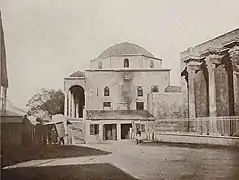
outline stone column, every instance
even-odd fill
[[[72,103],[71,96],[72,98],[71,94],[71,91],[68,91],[68,104],[69,102],[68,107],[68,116],[71,117],[71,101]]]
[[[234,100],[234,105],[235,115],[239,116],[239,45],[237,45],[235,46],[229,50],[229,52],[232,64],[233,70],[233,84]]]
[[[84,106],[83,108],[83,131],[84,141],[86,142],[87,141],[87,137],[85,136],[87,136],[87,132],[88,132],[86,128],[87,128],[87,123],[86,114],[86,110]]]
[[[75,102],[73,92],[71,95],[71,101],[72,99],[71,105],[72,103],[71,107],[72,105],[72,116],[71,117],[75,118]]]
[[[120,141],[121,139],[121,123],[119,121],[117,124],[117,141]]]
[[[67,116],[68,106],[68,93],[69,92],[65,91],[64,96],[65,96],[64,101],[64,115]]]
[[[215,77],[215,69],[216,65],[212,63],[208,63],[207,66],[209,78],[209,116],[211,117],[215,117],[217,116],[216,107],[216,94]]]
[[[103,124],[99,123],[99,139],[102,143],[103,139]]]
[[[187,68],[188,76],[188,100],[189,112],[188,112],[189,114],[189,118],[193,118],[196,117],[195,100],[195,88],[194,84],[195,72],[196,71],[198,67],[193,65],[189,65]]]
[[[219,55],[215,54],[209,54],[205,59],[208,71],[209,87],[209,116],[211,117],[209,120],[209,134],[212,135],[216,135],[218,134],[217,125],[217,115],[216,98],[216,89],[215,78],[215,74],[216,64],[218,64],[221,62],[221,58]]]
[[[79,118],[79,101],[77,99],[76,104],[76,118]]]

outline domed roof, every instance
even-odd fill
[[[83,71],[77,71],[73,73],[69,76],[72,77],[85,77],[85,72]]]
[[[151,53],[142,47],[135,44],[130,43],[126,42],[122,43],[119,43],[112,46],[107,49],[101,54],[97,57],[100,58],[102,58],[110,56],[114,56],[127,55],[143,55],[151,57],[154,57]]]

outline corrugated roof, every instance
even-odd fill
[[[104,111],[100,110],[87,110],[87,119],[96,120],[155,120],[155,119],[148,111],[142,110],[108,110]]]

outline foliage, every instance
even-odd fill
[[[26,106],[28,107],[29,111],[28,110],[28,115],[36,115],[43,116],[43,114],[48,116],[49,117],[56,114],[64,114],[64,93],[59,89],[57,90],[53,89],[47,90],[49,89],[41,89],[39,93],[38,91],[28,102]]]

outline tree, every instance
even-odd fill
[[[59,114],[64,114],[64,94],[61,89],[56,90],[52,89],[48,90],[49,89],[41,89],[40,92],[36,93],[28,102],[26,106],[28,107],[28,115],[36,115],[41,117],[39,118],[51,118],[52,115]]]

